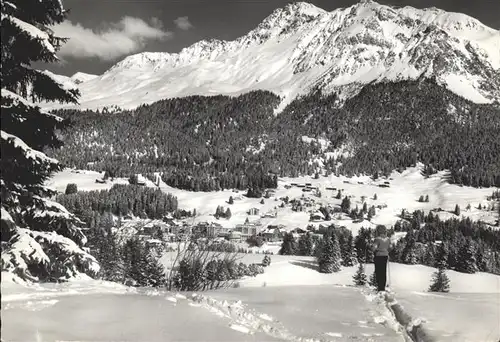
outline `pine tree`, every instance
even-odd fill
[[[454,214],[457,216],[460,216],[461,212],[460,208],[458,204],[457,203],[454,210]]]
[[[422,202],[421,203],[425,201],[425,199],[423,195],[422,194],[419,198],[418,202]]]
[[[371,222],[371,220],[376,213],[376,210],[374,206],[371,206],[368,212],[367,218],[369,222],[370,220]]]
[[[352,234],[349,234],[348,238],[347,239],[342,257],[342,261],[341,265],[345,267],[355,266],[357,258],[354,244],[354,240]]]
[[[469,237],[464,244],[463,244],[459,250],[459,254],[460,258],[458,260],[456,268],[457,272],[470,273],[476,273],[478,270],[476,258],[476,252],[475,247],[472,240]]]
[[[431,267],[436,264],[435,257],[435,247],[433,243],[429,243],[426,245],[426,249],[424,259],[424,264]]]
[[[377,200],[378,198],[377,194],[375,193],[373,197],[373,200]]]
[[[426,195],[425,198],[425,202],[429,202],[429,195]]]
[[[450,284],[449,278],[446,274],[445,269],[441,268],[439,268],[433,275],[429,289],[429,292],[449,292]]]
[[[271,265],[271,259],[269,255],[265,255],[262,262],[262,266],[266,267]]]
[[[145,272],[144,253],[143,247],[140,240],[136,238],[133,238],[126,241],[123,249],[124,271],[124,278],[127,280],[132,280],[136,286],[143,286],[145,282]]]
[[[228,202],[230,205],[234,204],[234,200],[232,196],[230,196]]]
[[[321,273],[332,273],[334,272],[334,268],[333,264],[334,262],[333,251],[334,251],[333,242],[330,237],[325,237],[324,243],[323,241],[321,253],[318,259],[319,271]]]
[[[348,214],[351,206],[351,202],[349,197],[346,196],[342,201],[341,206],[342,213],[343,212]]]
[[[159,287],[163,287],[166,283],[165,270],[163,266],[158,259],[154,257],[150,251],[145,251],[143,258],[146,265],[145,272],[145,277],[144,286]]]
[[[313,253],[313,242],[312,237],[310,233],[306,233],[299,238],[298,245],[298,254],[302,256],[311,256]]]
[[[448,264],[448,250],[446,244],[443,242],[438,246],[435,258],[435,262],[434,267],[438,268],[446,269],[449,267]]]
[[[97,260],[82,249],[87,240],[81,229],[82,223],[62,206],[49,200],[56,193],[43,185],[52,173],[63,169],[57,160],[48,157],[40,151],[46,148],[59,148],[62,144],[55,132],[65,127],[66,122],[56,116],[43,111],[30,101],[53,101],[69,103],[77,103],[79,91],[65,89],[47,73],[34,69],[31,64],[38,61],[52,63],[57,61],[56,52],[66,40],[55,36],[49,27],[64,22],[66,13],[60,1],[28,2],[12,2],[1,1],[2,22],[1,45],[2,49],[0,82],[2,86],[1,95],[1,154],[0,165],[1,173],[2,271],[10,271],[25,279],[50,281],[66,279],[80,273],[96,276],[99,271]]]
[[[124,280],[123,261],[121,255],[121,250],[116,240],[116,237],[109,231],[105,231],[100,229],[96,231],[96,235],[93,242],[96,249],[95,255],[101,266],[100,273],[101,278],[108,281],[121,282]]]
[[[340,261],[341,257],[340,253],[340,249],[336,235],[332,234],[331,236],[326,235],[324,238],[325,240],[322,249],[320,257],[318,258],[319,272],[324,273],[331,273],[340,271]]]
[[[354,284],[357,286],[362,286],[366,285],[367,281],[367,277],[365,271],[363,263],[359,263],[358,269],[353,277]]]
[[[279,252],[280,255],[296,255],[297,249],[297,244],[294,237],[292,233],[286,233],[284,236],[280,251]]]
[[[77,193],[78,191],[77,185],[73,183],[68,183],[65,192],[66,195],[69,195]]]
[[[410,230],[405,237],[404,240],[406,244],[403,250],[402,257],[404,263],[409,264],[417,264],[416,246],[416,242],[415,235],[413,231],[414,230]]]

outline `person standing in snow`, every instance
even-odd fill
[[[391,245],[390,239],[387,235],[387,228],[383,225],[378,225],[375,229],[375,237],[373,245],[374,255],[375,274],[377,285],[377,291],[385,291],[387,280],[387,267],[389,252]]]

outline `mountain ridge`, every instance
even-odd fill
[[[233,41],[203,40],[183,49],[179,53],[145,52],[126,57],[103,74],[79,85],[82,95],[80,108],[95,109],[113,105],[126,109],[130,109],[162,99],[195,95],[237,95],[254,90],[268,90],[283,98],[279,111],[296,97],[318,89],[325,93],[338,93],[341,102],[353,96],[369,83],[435,77],[438,82],[460,96],[477,103],[490,103],[500,99],[500,48],[500,32],[488,27],[470,16],[431,8],[421,10],[410,7],[393,8],[370,1],[364,1],[347,8],[341,8],[328,12],[306,2],[293,3],[275,10],[254,29]]]

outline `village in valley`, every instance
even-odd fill
[[[179,200],[179,211],[166,214],[162,219],[152,219],[140,218],[129,215],[114,218],[114,231],[120,235],[134,235],[150,245],[162,250],[171,248],[172,244],[181,241],[187,236],[194,234],[211,240],[215,243],[230,243],[237,247],[240,252],[261,252],[277,254],[286,234],[290,233],[296,240],[306,233],[320,239],[329,227],[347,228],[355,234],[361,228],[372,228],[377,224],[384,224],[390,229],[397,220],[404,219],[401,214],[406,211],[409,216],[415,210],[433,211],[445,218],[457,216],[453,214],[454,204],[443,201],[443,195],[439,195],[441,202],[437,204],[433,194],[430,201],[426,188],[435,189],[434,185],[443,175],[423,180],[429,184],[421,189],[412,188],[408,181],[415,178],[423,178],[418,168],[406,170],[402,175],[396,172],[390,177],[374,179],[370,177],[360,177],[352,178],[315,175],[298,179],[280,179],[277,189],[264,189],[256,196],[249,197],[247,192],[235,189],[209,193],[190,192],[168,187],[157,175],[153,180],[138,174],[128,179],[110,178],[106,176],[96,177],[93,185],[89,180],[99,174],[89,171],[66,170],[62,175],[71,176],[71,182],[83,181],[87,188],[108,188],[116,184],[133,184],[139,186],[157,188],[184,199]],[[495,225],[489,210],[478,211],[463,203],[464,198],[450,195],[449,200],[458,199],[463,207],[462,215],[489,219],[491,224]],[[485,189],[478,189],[477,200],[487,210],[489,201],[485,201]],[[55,188],[63,190],[64,184],[59,182],[57,174]],[[392,204],[400,205],[388,207],[387,199],[392,199]],[[395,233],[394,239],[400,238],[404,233]],[[396,188],[390,188],[395,176],[396,182]],[[412,191],[416,191],[413,199],[408,199]],[[440,207],[447,203],[448,211]],[[192,201],[198,197],[197,203]],[[202,204],[195,207],[196,203]]]

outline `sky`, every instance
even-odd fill
[[[254,28],[276,9],[284,6],[291,1],[281,0],[255,0],[251,1],[235,0],[63,0],[64,7],[70,10],[67,21],[53,28],[57,35],[71,38],[58,53],[61,61],[58,65],[36,65],[69,77],[78,71],[93,74],[101,74],[128,55],[146,51],[153,52],[176,52],[200,40],[211,38],[229,40],[238,38]],[[496,29],[500,29],[500,0],[379,0],[378,3],[401,6],[407,5],[419,8],[436,7],[449,11],[465,13]],[[313,0],[308,2],[329,11],[342,7],[347,7],[358,2],[354,0]]]

